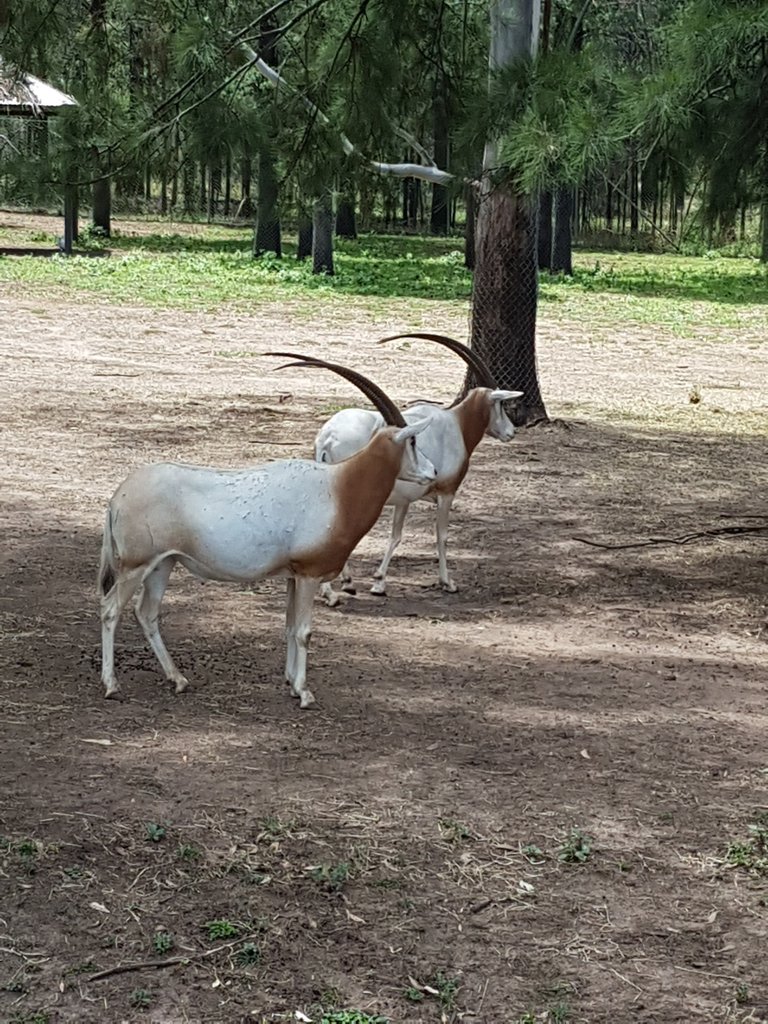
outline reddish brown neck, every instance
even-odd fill
[[[476,388],[469,392],[465,399],[454,409],[463,437],[468,456],[472,453],[479,443],[489,426],[491,410],[487,389]]]
[[[393,442],[390,432],[385,429],[375,435],[366,447],[339,465],[335,489],[339,529],[356,544],[368,531],[378,518],[393,487],[401,465],[403,448]]]

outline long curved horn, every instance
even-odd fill
[[[474,372],[480,386],[493,389],[497,388],[497,384],[489,369],[480,356],[458,340],[437,334],[425,333],[406,333],[387,337],[380,340],[378,344],[404,338],[417,338],[431,341],[444,346],[452,351],[462,359]]]
[[[351,382],[371,401],[381,414],[388,425],[402,427],[407,425],[399,409],[388,395],[377,385],[362,374],[339,364],[328,362],[317,357],[289,352],[265,352],[264,355],[281,357],[299,361],[285,364],[277,369],[282,369],[288,366],[299,367],[316,367],[328,369]]]

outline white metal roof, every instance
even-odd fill
[[[58,112],[63,108],[77,105],[77,101],[71,96],[30,74],[14,71],[0,59],[0,114],[32,115]]]

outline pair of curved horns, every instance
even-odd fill
[[[406,333],[382,338],[379,344],[404,338],[415,338],[428,340],[441,345],[451,350],[457,355],[473,370],[479,386],[493,389],[497,389],[497,383],[486,364],[477,353],[473,352],[470,348],[457,340],[441,335],[429,333]]]
[[[281,365],[278,369],[283,369],[288,367],[321,368],[327,369],[346,379],[356,386],[372,403],[379,411],[387,424],[391,426],[402,427],[406,426],[406,422],[397,406],[381,388],[362,374],[340,364],[329,362],[313,356],[306,356],[302,354],[289,352],[265,352],[264,355],[290,359],[294,361]]]

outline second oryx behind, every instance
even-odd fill
[[[386,553],[376,572],[371,592],[378,595],[386,594],[386,577],[390,561],[401,539],[403,526],[410,503],[425,498],[436,502],[436,535],[440,586],[446,591],[454,592],[458,589],[448,571],[446,551],[448,522],[454,497],[466,474],[472,453],[485,434],[503,441],[510,441],[516,431],[504,408],[505,402],[522,396],[523,392],[499,389],[486,364],[476,353],[455,339],[430,333],[407,333],[384,338],[380,343],[406,338],[421,338],[447,347],[465,362],[479,385],[471,389],[462,400],[447,408],[427,402],[416,403],[402,412],[407,422],[427,421],[428,425],[419,439],[419,445],[436,467],[437,479],[428,485],[416,485],[398,479],[385,504],[394,506],[391,537]],[[333,416],[320,428],[315,441],[315,458],[320,463],[339,463],[361,449],[385,424],[380,415],[365,409],[343,409]],[[321,596],[332,606],[338,603],[339,596],[327,582],[321,589]],[[345,566],[342,576],[342,589],[354,593],[349,567]]]
[[[351,458],[341,465],[322,465],[307,459],[283,459],[255,467],[232,470],[168,463],[144,466],[134,470],[116,490],[107,510],[99,575],[102,630],[102,678],[107,698],[120,689],[114,671],[114,638],[119,618],[128,601],[136,594],[135,614],[167,678],[179,693],[189,685],[169,655],[159,631],[160,606],[174,565],[178,562],[199,578],[250,584],[268,576],[287,575],[285,678],[304,709],[315,701],[305,681],[314,596],[320,583],[335,578],[358,542],[376,522],[397,478],[419,487],[428,487],[436,478],[435,466],[417,449],[414,438],[426,428],[426,421],[409,423],[383,391],[361,374],[340,365],[289,353],[265,353],[299,360],[288,365],[331,370],[355,384],[374,404],[387,425]]]

